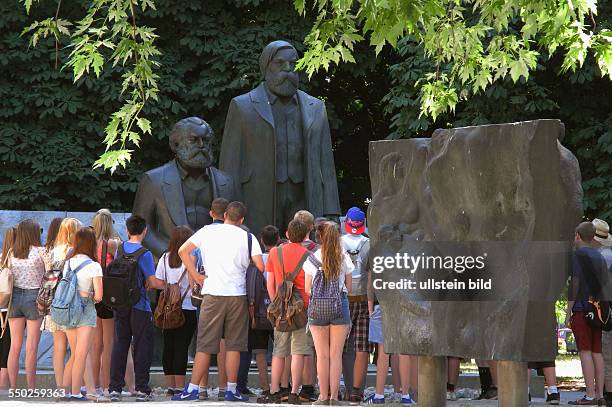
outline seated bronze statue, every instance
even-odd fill
[[[209,124],[198,117],[188,117],[176,123],[169,137],[170,148],[175,154],[175,158],[162,166],[146,172],[140,180],[133,207],[133,213],[143,217],[147,221],[148,232],[143,243],[157,258],[167,249],[170,235],[173,228],[179,225],[188,225],[195,231],[212,222],[209,213],[210,204],[214,198],[221,197],[231,200],[238,199],[232,177],[212,166],[213,160],[212,150],[213,132]]]

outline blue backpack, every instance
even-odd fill
[[[90,258],[84,261],[73,271],[70,266],[70,261],[66,260],[66,269],[62,278],[58,284],[53,301],[52,301],[50,314],[52,319],[56,324],[69,328],[75,327],[80,320],[83,313],[83,307],[81,298],[78,292],[77,279],[77,273],[85,266],[93,262]]]
[[[325,277],[322,268],[322,264],[314,255],[310,255],[309,260],[318,269],[313,279],[310,298],[310,302],[308,308],[308,314],[309,318],[319,320],[325,320],[329,321],[342,318],[341,289],[339,279],[328,281]]]

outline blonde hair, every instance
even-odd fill
[[[114,228],[112,214],[109,209],[100,209],[93,218],[92,225],[96,236],[96,240],[107,240],[113,238],[117,238],[118,235]]]
[[[321,243],[322,267],[325,279],[329,281],[337,279],[340,275],[343,258],[343,251],[340,240],[340,234],[337,225],[332,222],[322,222],[317,228],[317,234],[319,235]]]
[[[314,221],[315,219],[312,213],[306,210],[299,210],[294,216],[294,220],[299,220],[305,224],[309,231],[313,229],[314,225]]]
[[[82,224],[78,219],[72,218],[66,218],[61,222],[59,230],[57,237],[55,241],[55,246],[65,245],[67,251],[67,249],[74,246],[74,241],[76,233]]]

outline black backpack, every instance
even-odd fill
[[[135,305],[141,299],[141,284],[139,284],[139,272],[138,259],[148,250],[143,247],[132,253],[126,253],[123,244],[119,246],[117,256],[107,267],[103,277],[103,303],[108,306],[114,308],[129,308]]]
[[[267,308],[271,301],[267,290],[266,281],[263,273],[251,262],[247,268],[246,277],[247,299],[249,307],[250,327],[256,330],[266,330],[273,331],[272,323],[267,319]],[[249,232],[248,239],[249,258],[251,256],[252,240],[251,234]]]

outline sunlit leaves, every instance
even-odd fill
[[[75,31],[71,34],[68,28],[73,23],[57,18],[50,18],[36,22],[23,31],[31,34],[30,43],[35,46],[39,40],[52,34],[59,43],[61,33],[68,36],[72,50],[66,66],[72,69],[74,83],[92,72],[96,78],[100,77],[107,63],[112,67],[121,66],[125,68],[122,78],[122,88],[123,106],[110,117],[105,136],[106,152],[94,165],[114,172],[118,165],[124,167],[131,157],[130,151],[126,147],[129,143],[138,146],[142,136],[134,130],[134,126],[144,134],[151,134],[151,122],[139,115],[148,99],[156,100],[159,91],[157,82],[160,77],[155,73],[160,64],[155,59],[161,55],[154,43],[157,37],[152,28],[136,24],[136,12],[155,8],[154,0],[93,0],[84,17],[75,23]],[[28,12],[32,4],[31,0],[23,2]]]
[[[596,28],[593,17],[597,14],[596,0],[574,0],[570,3],[551,0],[524,1],[520,0],[431,0],[423,1],[401,0],[353,0],[349,1],[327,0],[294,0],[294,6],[302,15],[316,9],[318,16],[310,34],[305,41],[308,49],[298,66],[311,75],[319,69],[329,69],[330,65],[342,62],[353,62],[352,54],[354,42],[360,41],[360,32],[378,52],[387,44],[396,47],[398,40],[407,35],[415,39],[436,67],[436,72],[429,72],[419,84],[421,93],[420,113],[434,117],[445,111],[452,111],[459,99],[466,99],[509,75],[513,81],[526,80],[536,67],[536,59],[544,50],[548,56],[559,52],[564,54],[560,72],[573,71],[582,66],[590,50],[594,54],[602,75],[612,76],[612,44],[609,30]],[[354,40],[349,45],[343,44],[343,34],[350,34]],[[449,64],[447,75],[440,75],[440,67]]]

